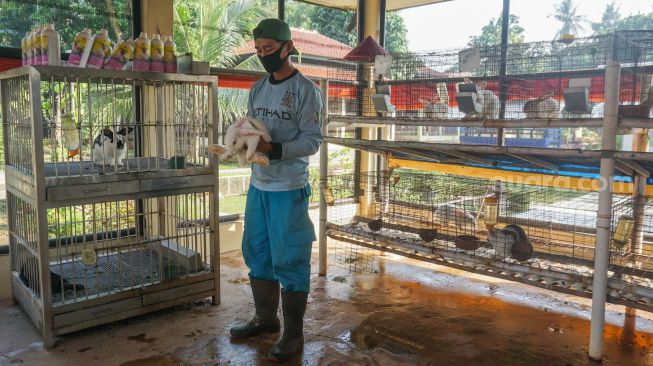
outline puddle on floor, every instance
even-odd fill
[[[181,360],[176,357],[172,355],[158,355],[145,358],[133,360],[121,364],[118,366],[179,366],[184,364]]]
[[[442,291],[413,282],[398,281],[389,277],[378,277],[358,282],[352,297],[353,305],[361,312],[370,314],[351,332],[350,341],[363,350],[382,349],[397,355],[412,355],[421,360],[429,360],[436,364],[531,365],[593,365],[586,356],[590,325],[589,320],[539,310],[531,307],[510,303],[494,297]],[[648,353],[653,347],[653,334],[641,332],[625,333],[622,327],[607,325],[605,335],[605,361],[611,365],[645,365]]]

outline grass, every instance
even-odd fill
[[[219,211],[223,213],[236,214],[240,214],[244,213],[245,206],[246,200],[246,195],[240,195],[236,196],[230,196],[220,200],[219,205]]]

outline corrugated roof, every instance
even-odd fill
[[[313,31],[296,28],[291,28],[292,37],[295,46],[302,55],[341,59],[352,50],[352,47]],[[253,40],[240,46],[235,50],[236,54],[241,56],[250,55],[255,53],[254,44]]]

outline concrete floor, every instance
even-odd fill
[[[586,357],[589,327],[589,300],[551,292],[524,285],[467,273],[391,255],[374,259],[375,274],[351,274],[340,267],[330,266],[327,278],[314,276],[306,318],[304,351],[291,364],[308,365],[593,365]],[[234,344],[228,337],[228,328],[236,321],[250,317],[252,304],[246,270],[238,251],[224,256],[222,260],[222,304],[214,307],[204,301],[62,337],[55,350],[45,351],[36,330],[19,307],[9,304],[0,307],[0,365],[268,365],[265,355],[276,339],[276,334]],[[623,307],[609,306],[604,365],[653,365],[653,315],[639,311],[637,321],[638,331],[632,336],[625,336],[620,326],[624,323]]]

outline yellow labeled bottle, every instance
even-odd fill
[[[99,33],[94,37],[93,43],[87,66],[89,68],[94,68],[98,69],[102,67],[104,63],[104,59],[110,54],[111,46],[111,42],[106,29],[101,29]]]
[[[92,38],[92,34],[90,28],[84,28],[82,31],[77,33],[74,40],[67,63],[68,65],[75,66],[80,66],[80,65],[88,40]]]
[[[28,31],[25,36],[21,41],[22,66],[23,65],[24,66],[29,64],[28,61],[29,60],[27,44],[30,33]]]
[[[127,41],[119,40],[112,55],[107,61],[104,65],[104,69],[123,70],[127,62],[132,59],[133,55],[133,42],[131,39]]]
[[[176,73],[177,71],[176,45],[171,36],[166,36],[164,44],[164,55],[163,59],[165,71],[167,73]]]
[[[150,41],[147,37],[147,35],[145,32],[141,32],[139,37],[135,41],[134,53],[133,66],[133,71],[149,71],[150,67]]]
[[[150,71],[159,72],[164,72],[164,60],[163,62],[164,54],[164,43],[159,34],[155,34],[151,41],[150,56]]]
[[[54,25],[50,23],[45,27],[41,33],[41,63],[44,65],[53,65],[57,66],[60,65],[61,58],[60,41],[59,33],[55,30]]]

